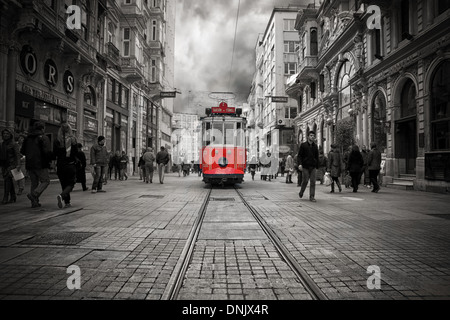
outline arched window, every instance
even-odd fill
[[[85,89],[84,96],[84,101],[85,105],[92,106],[96,107],[96,101],[95,92],[93,88],[89,86]]]
[[[384,95],[380,92],[378,92],[374,99],[371,107],[372,117],[372,140],[376,143],[380,150],[384,150],[387,146],[386,123],[386,101]]]
[[[401,118],[404,118],[417,115],[416,114],[416,90],[414,82],[410,79],[409,79],[404,86],[402,91],[401,98]]]
[[[310,55],[314,56],[318,54],[318,42],[317,29],[315,28],[311,28],[310,35]]]
[[[352,90],[349,81],[354,75],[354,68],[352,64],[347,60],[341,67],[339,74],[338,80],[339,100],[339,105],[338,120],[345,119],[348,115],[348,111],[352,104]]]
[[[447,60],[439,65],[431,81],[431,111],[430,113],[431,119],[432,150],[450,150],[450,100],[449,96],[450,90],[450,60]]]

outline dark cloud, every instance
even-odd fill
[[[177,11],[175,49],[175,86],[183,92],[175,100],[175,112],[184,112],[195,113],[196,107],[202,113],[204,104],[211,104],[217,102],[208,98],[208,92],[215,91],[230,91],[235,93],[236,98],[234,102],[239,103],[246,102],[255,70],[255,48],[258,35],[264,32],[274,7],[286,7],[290,4],[305,4],[313,1],[295,0],[240,0],[238,26],[234,54],[233,53],[233,44],[235,32],[236,18],[239,0],[177,0]],[[201,109],[197,105],[202,105]]]

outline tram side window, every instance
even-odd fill
[[[207,122],[203,124],[204,128],[203,129],[204,134],[203,137],[204,141],[204,145],[207,146],[211,144],[211,123],[209,122]]]
[[[243,147],[244,145],[244,140],[245,142],[244,135],[244,131],[242,128],[242,123],[238,122],[240,123],[237,123],[236,132],[236,146],[239,147]]]

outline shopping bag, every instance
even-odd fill
[[[333,183],[332,182],[331,176],[329,172],[326,172],[324,175],[324,182],[325,186],[329,186]]]
[[[17,181],[21,180],[25,177],[22,171],[21,170],[17,170],[17,167],[16,169],[12,169],[11,172],[12,175],[14,180]]]

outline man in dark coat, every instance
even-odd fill
[[[373,142],[369,145],[371,146],[371,150],[368,156],[368,165],[370,180],[373,186],[373,188],[372,192],[377,193],[380,189],[380,187],[378,183],[378,176],[380,172],[381,168],[381,159],[382,161],[381,153],[377,148],[377,146],[375,142]]]
[[[298,154],[298,159],[299,169],[302,173],[303,176],[301,189],[299,195],[301,199],[310,180],[310,201],[316,202],[315,197],[315,191],[316,175],[319,164],[319,154],[318,147],[314,140],[315,140],[315,132],[311,130],[308,134],[308,138],[307,141],[301,144]]]
[[[159,179],[161,184],[165,183],[164,182],[164,178],[165,170],[166,165],[168,164],[170,159],[169,156],[168,152],[166,151],[164,146],[161,146],[159,151],[156,156],[156,161],[158,168]]]
[[[32,129],[23,143],[20,153],[24,155],[26,159],[26,168],[31,181],[30,193],[27,194],[28,199],[32,202],[32,208],[40,207],[39,197],[50,184],[49,170],[52,157],[51,144],[49,138],[44,133],[45,127],[44,123],[38,121],[33,124]]]
[[[352,181],[353,192],[355,193],[357,192],[360,181],[361,173],[362,170],[364,165],[364,161],[362,156],[357,145],[353,145],[352,150],[349,155],[346,170],[349,171]]]

